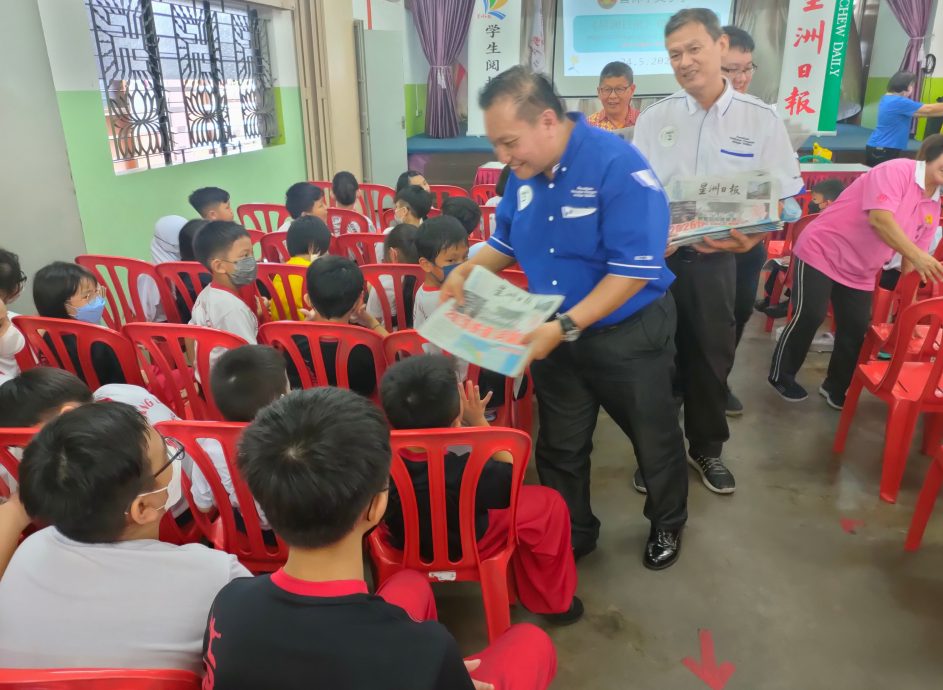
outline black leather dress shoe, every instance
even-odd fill
[[[653,570],[661,570],[672,566],[680,555],[681,545],[681,530],[674,530],[652,529],[646,547],[643,562],[644,567]]]

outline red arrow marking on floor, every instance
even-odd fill
[[[730,662],[723,662],[718,666],[716,661],[714,643],[711,631],[704,629],[700,629],[699,634],[702,661],[699,663],[695,658],[687,657],[682,660],[683,664],[709,687],[713,690],[723,690],[735,670],[734,664]]]
[[[840,524],[843,530],[850,534],[857,534],[857,529],[864,526],[864,521],[862,520],[847,518],[840,519]]]

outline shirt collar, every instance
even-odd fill
[[[279,588],[289,593],[302,596],[319,597],[340,597],[368,593],[366,582],[362,580],[344,580],[321,582],[313,582],[299,579],[286,574],[282,568],[271,574],[271,582]]]
[[[553,168],[554,178],[561,173],[565,173],[576,155],[589,130],[590,126],[586,121],[585,116],[579,112],[571,112],[566,115],[574,124],[574,126],[564,152],[559,162]]]
[[[725,115],[733,98],[735,92],[730,81],[724,76],[725,87],[724,90],[719,98],[711,108],[716,108],[721,116]],[[684,92],[689,115],[693,115],[698,110],[702,109],[697,100],[687,92]]]
[[[925,184],[925,175],[926,161],[916,161],[915,170],[915,182],[922,190],[926,191]],[[940,198],[940,188],[938,186],[931,199],[938,202]]]

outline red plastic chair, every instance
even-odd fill
[[[289,219],[290,215],[285,206],[279,204],[261,203],[250,203],[239,205],[236,212],[240,223],[248,230],[252,229],[267,233],[271,233],[277,231],[285,221]]]
[[[334,236],[340,236],[351,232],[364,233],[370,233],[370,226],[367,217],[363,214],[351,210],[329,207],[327,210],[327,215],[326,224]]]
[[[263,259],[268,262],[277,263],[285,263],[291,258],[286,246],[287,235],[287,231],[272,232],[261,239],[260,245]]]
[[[258,263],[257,278],[265,287],[269,295],[270,304],[274,305],[279,320],[301,321],[305,318],[298,312],[298,306],[293,297],[290,277],[296,277],[302,279],[302,295],[306,294],[306,283],[307,267],[280,263]],[[285,295],[284,302],[279,296],[275,281]]]
[[[522,270],[506,269],[498,273],[499,277],[509,282],[520,289],[527,291],[528,289],[528,281],[525,274]]]
[[[449,196],[471,198],[467,189],[453,185],[430,185],[429,193],[432,193],[435,199],[434,206],[440,210],[443,203]]]
[[[370,534],[368,541],[378,586],[400,570],[409,569],[425,573],[433,582],[480,581],[489,641],[493,641],[510,626],[510,606],[513,594],[509,584],[509,563],[517,544],[516,521],[517,502],[530,454],[531,442],[528,435],[515,429],[483,428],[394,431],[391,435],[392,456],[391,475],[402,504],[405,542],[401,551],[388,543],[386,529],[377,529]],[[509,509],[509,529],[506,545],[496,553],[481,556],[478,551],[475,530],[475,501],[478,481],[485,464],[494,454],[504,449],[514,457]],[[459,501],[462,558],[458,561],[449,560],[448,546],[444,457],[448,450],[459,446],[471,449],[463,477]],[[432,522],[433,560],[423,561],[419,548],[419,520],[416,497],[410,477],[400,453],[406,450],[424,449],[428,466],[430,507]]]
[[[370,264],[378,264],[382,262],[383,245],[385,236],[380,233],[354,233],[344,234],[334,238],[332,250],[336,255],[352,259],[359,266]]]
[[[302,389],[330,385],[329,366],[323,355],[322,343],[337,343],[334,360],[331,364],[337,388],[351,389],[349,360],[353,349],[359,345],[369,349],[372,355],[375,373],[375,385],[371,398],[378,402],[380,382],[386,368],[386,360],[383,348],[383,337],[373,330],[354,325],[348,325],[325,322],[271,322],[259,328],[259,342],[274,347],[288,355],[300,377]],[[307,362],[294,338],[304,338],[307,342],[311,361]]]
[[[276,545],[266,545],[254,500],[236,465],[238,441],[246,424],[222,422],[168,421],[156,425],[160,433],[180,440],[209,484],[219,516],[213,523],[193,502],[189,481],[184,476],[184,495],[190,504],[192,512],[214,547],[233,555],[249,570],[255,574],[271,572],[282,566],[287,558],[288,548],[278,537]],[[237,528],[232,502],[210,457],[200,442],[204,440],[215,440],[222,448],[245,527],[244,533]]]
[[[387,331],[394,331],[412,324],[412,307],[415,302],[415,298],[425,279],[425,273],[418,265],[410,264],[387,264],[370,264],[361,266],[361,270],[367,283],[376,291],[383,314],[383,322]],[[382,279],[384,275],[392,278],[394,291],[394,300],[391,305]],[[405,279],[411,275],[414,279],[409,300],[407,304],[405,288]],[[394,305],[397,316],[394,323],[393,309]]]
[[[197,262],[184,262],[169,262],[158,264],[154,267],[157,273],[170,290],[181,297],[188,310],[191,312],[196,298],[203,289],[204,283],[208,284],[211,279],[211,274],[203,265]],[[189,280],[190,288],[184,280],[184,275]]]
[[[767,247],[768,260],[786,257],[792,257],[792,250],[794,243],[803,230],[819,215],[813,214],[801,218],[794,223],[787,224],[786,231],[786,236],[784,240],[773,240],[768,242]],[[777,275],[770,296],[770,305],[779,304],[785,291],[792,288],[794,261],[790,260],[790,265],[786,271],[780,271]],[[765,332],[771,332],[775,321],[773,317],[766,317]],[[791,317],[791,303],[788,310]]]
[[[908,347],[897,346],[890,361],[874,360],[858,364],[844,404],[833,447],[835,453],[843,452],[849,429],[863,388],[886,402],[889,408],[885,436],[880,494],[881,499],[892,503],[896,500],[917,419],[920,413],[943,413],[943,391],[940,380],[943,373],[943,357],[935,357],[929,362],[923,352],[911,354]],[[895,326],[903,335],[913,333],[919,324],[927,328],[924,340],[928,348],[935,344],[943,327],[943,298],[935,298],[914,304],[904,309]]]
[[[470,197],[480,206],[484,206],[488,200],[496,196],[497,196],[495,184],[477,184],[472,186]]]
[[[107,306],[103,317],[106,325],[113,330],[118,330],[127,323],[147,320],[138,287],[140,278],[144,276],[151,280],[156,286],[164,313],[169,321],[179,321],[179,315],[174,301],[164,282],[159,278],[153,265],[148,262],[130,258],[99,255],[81,255],[74,258],[77,264],[91,271],[98,276],[99,283],[107,287],[105,295]]]
[[[914,513],[905,543],[905,551],[916,551],[919,547],[931,514],[943,483],[943,447],[939,447],[930,465],[918,498]]]
[[[108,328],[72,319],[59,319],[30,316],[16,316],[14,322],[29,344],[15,356],[22,371],[31,368],[38,363],[67,370],[79,377],[94,391],[106,382],[101,381],[93,363],[92,351],[95,344],[102,343],[114,353],[126,383],[143,386],[144,382],[131,344],[124,335]],[[73,361],[65,344],[64,337],[74,340],[78,362]]]
[[[318,187],[322,191],[325,204],[329,207],[332,203],[333,186],[331,181],[315,180],[309,180],[310,183]]]
[[[202,679],[191,671],[163,669],[153,670],[122,669],[0,669],[0,689],[7,690],[200,690]]]
[[[19,482],[18,474],[20,459],[12,453],[10,449],[21,449],[27,446],[39,429],[35,428],[0,428],[0,465],[7,471],[14,481]],[[0,478],[0,497],[8,499],[15,487],[10,486]]]
[[[124,327],[124,333],[132,344],[145,370],[156,372],[149,379],[147,388],[169,406],[179,418],[189,420],[222,420],[209,386],[211,363],[211,354],[215,348],[231,349],[248,344],[242,338],[230,333],[200,326],[177,324],[129,324]],[[194,352],[196,366],[191,366],[187,354],[190,350]]]
[[[395,191],[394,189],[385,185],[370,183],[360,183],[359,196],[363,204],[363,213],[371,219],[378,230],[388,226],[383,225],[381,216],[384,209],[390,208],[394,205]]]

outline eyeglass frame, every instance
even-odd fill
[[[169,459],[155,472],[151,475],[151,479],[155,479],[169,467],[170,467],[176,462],[180,462],[186,454],[186,449],[184,445],[180,440],[173,437],[160,435]],[[152,491],[137,494],[134,498],[136,499],[140,496],[158,492],[167,488],[163,487]],[[125,511],[125,516],[130,512],[130,506],[129,510]],[[169,454],[172,450],[173,454]]]
[[[631,88],[631,86],[621,87],[597,86],[597,95],[604,95],[607,97],[613,94],[621,96],[625,95]]]
[[[729,77],[742,76],[749,76],[756,73],[758,65],[752,61],[750,67],[743,69],[737,69],[721,67],[723,74]]]

